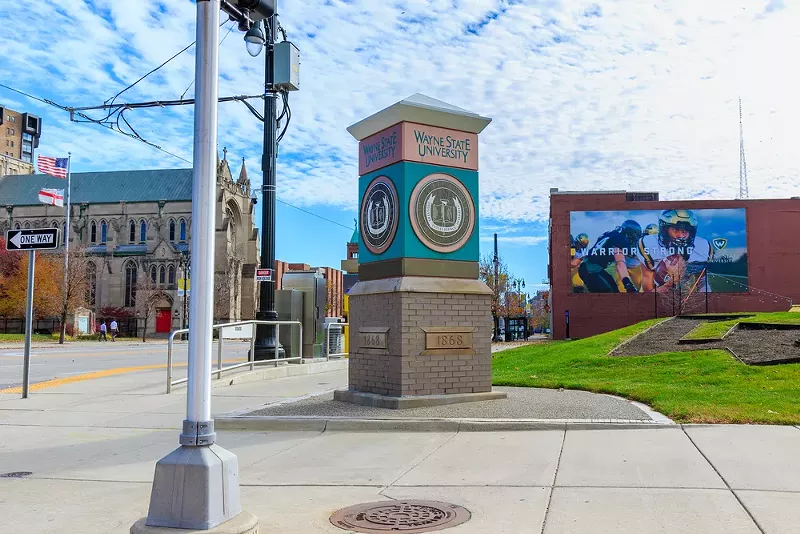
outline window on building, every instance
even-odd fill
[[[90,242],[92,243],[96,243],[97,241],[97,226],[95,221],[91,221],[90,226]]]
[[[14,141],[11,141],[10,144],[10,145],[13,149],[14,145]]]
[[[174,219],[170,219],[169,224],[169,241],[174,243],[175,239],[175,235],[176,227]]]
[[[24,225],[24,229],[30,229],[31,227],[29,222],[26,222]]]
[[[16,222],[14,225],[14,229],[18,230],[22,228],[21,227],[19,222]]]
[[[163,286],[166,282],[166,270],[165,266],[162,265],[159,270],[159,281],[158,283]]]
[[[180,241],[184,242],[185,240],[186,242],[186,222],[183,218],[180,221]]]
[[[94,308],[96,304],[97,273],[96,265],[92,262],[88,262],[87,267],[87,294],[86,299],[90,307]]]
[[[175,267],[171,264],[168,269],[168,277],[167,282],[170,287],[171,287],[175,285]]]
[[[53,221],[51,225],[51,227],[56,229],[60,226],[59,225],[57,221]]]
[[[150,276],[151,282],[154,286],[157,282],[157,271],[156,266],[152,265],[150,269]]]
[[[136,239],[136,227],[135,223],[132,219],[129,224],[129,242],[134,243]]]
[[[100,224],[101,230],[101,243],[106,243],[107,241],[107,232],[108,226],[106,221],[102,219]]]
[[[66,243],[68,238],[66,222],[65,220],[62,224],[62,243]]]
[[[126,307],[135,307],[136,302],[137,267],[135,262],[129,262],[125,268],[125,282],[124,305]]]
[[[141,219],[140,224],[140,242],[144,243],[146,240],[147,228],[146,221]]]

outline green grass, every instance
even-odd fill
[[[24,343],[24,334],[8,334],[0,333],[0,343]],[[33,342],[45,342],[52,341],[52,339],[49,335],[39,334],[32,334],[31,338]]]
[[[724,351],[710,350],[665,353],[651,356],[611,357],[606,354],[624,340],[659,321],[651,320],[625,328],[578,341],[554,341],[496,353],[493,358],[493,384],[499,385],[575,389],[614,394],[646,403],[677,422],[718,423],[800,424],[800,364],[788,364],[773,366],[748,366],[737,361]],[[785,316],[798,314],[759,314],[762,320],[795,322],[799,321]]]
[[[712,321],[700,324],[691,331],[682,337],[683,340],[721,340],[724,335],[735,325],[742,321],[741,319],[734,319],[736,320]]]

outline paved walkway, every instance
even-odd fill
[[[245,508],[259,516],[262,533],[342,533],[327,518],[338,509],[364,502],[397,499],[436,499],[461,505],[472,511],[471,521],[444,532],[476,533],[783,533],[798,532],[800,517],[800,428],[760,426],[677,426],[618,430],[557,430],[505,432],[219,432],[218,443],[239,456],[241,491]],[[0,532],[82,534],[126,532],[135,520],[146,514],[155,462],[176,447],[185,401],[184,394],[162,395],[159,384],[143,386],[129,375],[67,385],[24,399],[0,394],[0,472],[32,471],[27,478],[0,478]],[[218,414],[344,386],[347,372],[341,371],[215,388],[212,408]]]

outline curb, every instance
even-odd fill
[[[212,388],[222,387],[265,380],[325,373],[340,370],[346,370],[348,367],[348,360],[346,359],[299,364],[283,363],[276,367],[262,367],[269,364],[262,364],[261,368],[252,371],[241,373],[231,376],[212,381]]]
[[[551,419],[488,420],[484,419],[367,419],[338,417],[322,418],[312,416],[304,417],[282,416],[241,416],[237,417],[219,417],[215,419],[215,430],[246,431],[352,431],[373,432],[377,431],[396,432],[480,432],[503,431],[636,429],[679,429],[679,425],[648,420],[578,419]]]

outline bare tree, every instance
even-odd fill
[[[69,310],[86,305],[86,298],[89,288],[89,279],[90,261],[85,248],[79,247],[69,249],[68,256],[68,261],[69,265],[67,271],[66,282],[63,286],[62,293],[61,326],[59,338],[59,343],[63,345],[65,338],[67,317]],[[60,256],[61,260],[61,280],[63,280],[63,252]]]
[[[214,317],[218,319],[226,318],[227,319],[237,320],[239,315],[236,308],[241,290],[241,268],[244,262],[243,258],[236,254],[236,252],[225,252],[225,258],[226,262],[224,271],[215,273],[214,282]]]
[[[142,341],[146,343],[146,336],[147,326],[151,317],[154,315],[156,305],[162,294],[161,290],[148,273],[148,269],[143,269],[143,272],[139,275],[136,286],[135,308],[137,317],[143,320]]]

